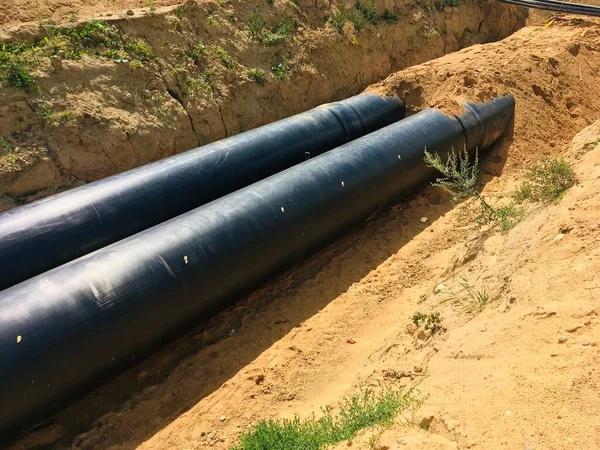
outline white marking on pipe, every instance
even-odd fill
[[[22,336],[20,335],[18,335],[16,339],[17,344],[20,344],[22,340]]]
[[[281,212],[284,213],[285,211],[285,209],[282,205],[281,210]]]
[[[397,154],[399,155],[397,155],[399,160],[401,160],[401,155]]]
[[[184,262],[187,266],[188,262],[188,257],[186,256],[184,256],[183,260],[184,258]]]
[[[344,187],[345,186],[344,181],[341,181],[341,186]]]

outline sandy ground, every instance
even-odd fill
[[[518,100],[513,129],[485,157],[481,179],[484,195],[494,202],[504,199],[518,180],[523,168],[543,155],[563,155],[574,164],[579,181],[557,205],[530,208],[524,221],[507,233],[475,224],[439,190],[428,187],[422,194],[390,210],[349,237],[285,275],[60,414],[54,422],[15,444],[14,449],[54,442],[53,448],[156,449],[228,449],[243,429],[261,419],[311,415],[362,389],[386,384],[418,387],[424,402],[413,423],[430,423],[428,430],[400,421],[380,434],[378,449],[600,449],[600,386],[597,379],[600,358],[600,301],[596,274],[600,267],[600,254],[596,242],[600,235],[600,122],[600,99],[595,94],[600,77],[600,21],[569,17],[555,21],[550,27],[527,27],[499,43],[479,45],[396,73],[369,89],[404,97],[412,111],[431,106],[450,109],[463,100],[482,101],[511,91]],[[479,314],[466,314],[446,302],[435,286],[455,286],[461,276],[489,294],[490,302]],[[416,311],[441,313],[445,331],[432,336],[414,331],[410,318]],[[369,430],[352,442],[352,448],[368,449],[367,440],[379,430]]]

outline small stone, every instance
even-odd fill
[[[577,326],[572,327],[566,330],[569,333],[573,333],[577,331],[581,328],[583,327],[581,325],[577,325]]]
[[[563,239],[565,235],[562,233],[560,233],[554,237],[554,241],[559,241]]]
[[[550,356],[553,357],[559,356],[558,355],[558,353],[551,353]]]
[[[558,342],[561,343],[565,343],[567,341],[568,337],[566,336],[562,336],[558,338]]]
[[[414,372],[417,373],[421,373],[423,372],[423,368],[420,366],[415,366],[414,368]]]
[[[507,416],[512,414],[513,413],[509,410],[506,410],[505,412],[505,416],[506,414]]]
[[[220,417],[220,421],[222,422],[226,421],[226,417],[227,416],[223,415]]]
[[[423,223],[426,223],[428,220],[428,218],[426,217],[421,217],[420,221]]]
[[[435,286],[434,291],[433,291],[436,295],[442,292],[446,289],[446,287],[443,283],[439,283],[439,284]]]
[[[419,427],[425,430],[429,430],[430,426],[434,419],[434,416],[432,415],[430,416],[423,417],[419,423]]]
[[[126,12],[127,15],[132,16],[134,15],[134,11],[130,9],[129,8]]]
[[[588,346],[591,344],[587,341],[586,341],[581,344],[584,346]]]

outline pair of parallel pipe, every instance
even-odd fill
[[[92,183],[0,215],[0,290],[6,288],[202,205],[245,186],[404,118],[406,105],[398,98],[364,94],[338,102],[322,105],[307,112],[147,165]]]
[[[494,142],[505,130],[514,112],[514,98],[506,96],[481,105],[468,104],[460,116],[448,116],[436,110],[426,110],[234,192],[221,198],[0,292],[0,434],[46,414],[140,359],[150,351],[274,276],[368,219],[382,208],[413,192],[435,176],[435,171],[425,166],[423,156],[425,147],[445,158],[451,150],[483,148]]]

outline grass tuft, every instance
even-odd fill
[[[465,314],[474,315],[482,311],[489,301],[489,295],[485,288],[478,289],[475,284],[470,282],[465,276],[461,276],[459,283],[459,289],[455,290],[451,288],[445,288],[446,298],[440,303],[450,303],[454,306],[457,306]]]
[[[524,176],[524,181],[513,195],[514,200],[518,203],[528,202],[549,204],[558,202],[564,196],[568,189],[576,184],[577,178],[571,165],[562,158],[553,158],[544,157],[526,170]]]
[[[398,414],[404,411],[418,408],[421,401],[413,390],[387,388],[378,394],[368,391],[344,400],[339,404],[339,412],[334,415],[330,407],[323,410],[324,415],[320,419],[312,418],[301,420],[298,416],[290,420],[275,421],[271,420],[263,420],[240,436],[239,444],[230,450],[320,450],[330,445],[354,438],[360,430],[376,425],[391,425]]]
[[[246,73],[249,78],[254,81],[261,86],[265,84],[265,75],[263,70],[255,68],[250,68],[249,70],[248,68]]]

